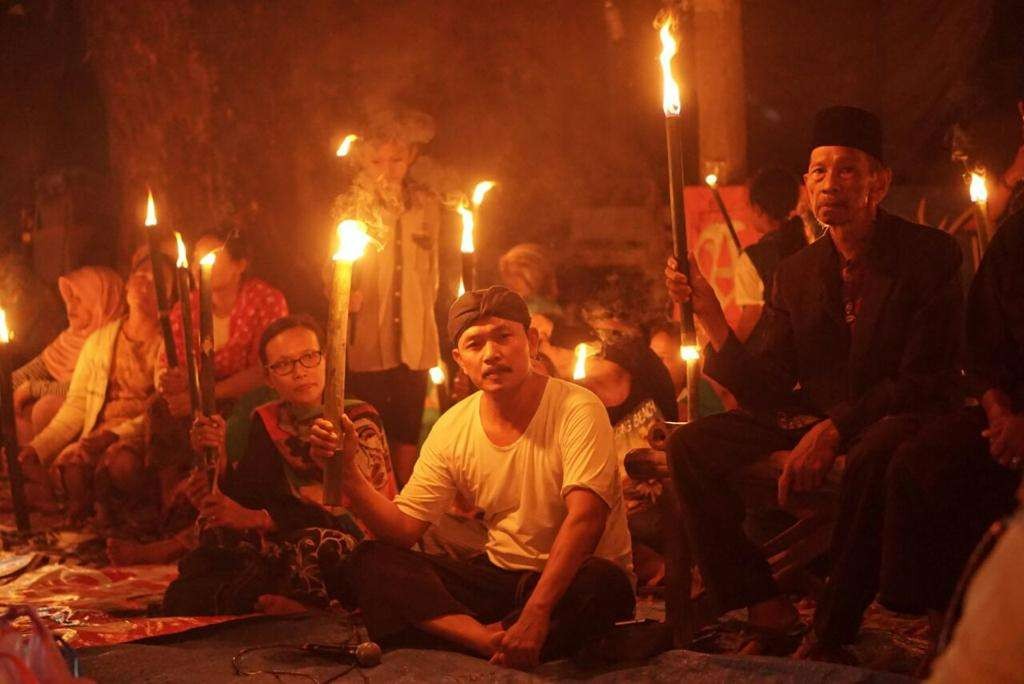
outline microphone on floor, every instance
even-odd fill
[[[308,643],[303,645],[302,649],[309,652],[331,658],[346,658],[353,659],[361,667],[373,667],[381,663],[382,650],[379,645],[371,641],[366,641],[358,644],[334,645]]]

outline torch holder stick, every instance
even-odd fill
[[[979,264],[980,260],[983,255],[992,236],[992,227],[987,214],[987,208],[983,202],[974,202],[977,218],[977,228],[976,232],[979,250]]]
[[[176,368],[179,364],[170,321],[168,295],[163,276],[163,270],[160,266],[159,252],[159,241],[155,233],[158,226],[151,226],[147,229],[147,238],[157,302],[158,318],[163,339],[167,363],[169,368]]]
[[[685,215],[682,146],[682,121],[680,116],[666,116],[665,121],[668,157],[670,209],[674,254],[677,264],[677,270],[689,279],[690,275]],[[681,331],[680,342],[683,347],[696,346],[696,338],[692,304],[688,301],[680,306]],[[688,397],[687,421],[692,421],[697,417],[696,390],[697,381],[696,363],[687,363]]]
[[[29,513],[24,487],[24,478],[18,458],[19,447],[17,438],[13,400],[13,388],[11,382],[11,369],[6,353],[0,349],[0,409],[2,416],[3,445],[6,458],[16,525],[19,532],[26,533],[31,532]]]
[[[195,327],[192,315],[189,274],[187,270],[183,268],[176,269],[178,281],[178,291],[182,317],[182,327],[183,333],[190,398],[190,404],[193,414],[199,413],[200,405],[199,379],[196,360]]]
[[[326,382],[324,404],[324,417],[331,422],[343,443],[344,435],[341,419],[344,412],[346,361],[352,269],[352,263],[344,260],[335,260],[327,333]],[[323,504],[334,506],[341,505],[343,490],[343,468],[342,457],[340,453],[325,462]]]
[[[214,354],[215,348],[212,319],[212,291],[207,287],[200,290],[200,327],[198,383],[198,400],[203,414],[208,417],[213,415],[217,412],[215,388],[216,387]],[[210,479],[213,490],[217,491],[218,453],[216,449],[208,447],[204,449],[203,464],[208,472],[212,469]]]
[[[714,186],[709,186],[718,208],[726,224],[729,233],[738,253],[742,253],[743,249],[739,239],[730,215],[725,205],[718,188]]]

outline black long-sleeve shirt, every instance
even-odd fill
[[[284,469],[284,463],[261,418],[257,415],[253,421],[247,452],[239,462],[237,468],[226,477],[223,486],[223,492],[242,506],[255,510],[266,509],[275,524],[278,533],[284,534],[310,527],[319,527],[342,530],[362,539],[363,533],[349,515],[335,515],[316,503],[299,498],[293,493]]]
[[[1024,209],[1004,220],[989,246],[968,293],[966,337],[967,341],[967,367],[970,392],[979,398],[990,389],[997,389],[1006,393],[1011,399],[1014,411],[1024,411]]]

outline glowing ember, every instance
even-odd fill
[[[472,195],[472,203],[474,207],[479,207],[485,196],[496,184],[494,181],[487,180],[481,182],[476,185]]]
[[[0,308],[0,343],[7,344],[11,342],[13,336],[7,325],[6,314],[4,309]]]
[[[216,249],[204,255],[200,260],[200,265],[208,268],[213,266],[216,260]]]
[[[712,173],[713,174],[708,174],[705,178],[706,183],[709,187],[713,188],[717,187],[718,179],[717,175]]]
[[[445,380],[445,374],[444,369],[440,366],[436,366],[429,369],[429,375],[432,382],[436,385],[440,385],[444,384]]]
[[[680,355],[681,359],[687,362],[694,362],[700,359],[700,353],[698,347],[690,345],[685,345],[680,347]]]
[[[969,189],[972,202],[987,202],[987,188],[984,173],[972,172]]]
[[[680,89],[672,74],[672,61],[678,50],[678,46],[673,34],[673,21],[671,17],[667,17],[659,28],[659,35],[662,46],[662,51],[658,57],[662,67],[663,83],[663,110],[666,116],[678,116],[681,112],[681,106]]]
[[[337,229],[339,241],[338,251],[331,257],[336,261],[346,261],[353,262],[361,257],[370,241],[365,223],[357,220],[347,219],[340,222]]]
[[[581,380],[586,378],[586,362],[591,351],[588,345],[584,343],[579,343],[575,349],[575,363],[573,373],[573,380]]]
[[[339,157],[346,157],[350,152],[354,143],[359,140],[359,136],[354,134],[347,134],[336,151],[336,155]]]
[[[470,254],[475,251],[474,244],[474,213],[463,200],[456,209],[462,220],[463,228],[460,251],[465,254]]]
[[[157,221],[154,198],[150,190],[148,194],[145,224],[148,228],[157,225]]]
[[[176,264],[178,268],[188,268],[187,251],[184,242],[180,233],[174,230],[174,235],[177,246],[177,260]]]

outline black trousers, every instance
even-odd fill
[[[945,610],[970,555],[988,527],[995,521],[1011,513],[1017,505],[1015,494],[1022,475],[996,463],[989,454],[989,443],[980,433],[988,426],[986,417],[981,407],[971,407],[938,419],[928,425],[912,440],[903,445],[895,455],[887,476],[887,507],[883,538],[883,550],[879,602],[894,610],[913,613]]]
[[[676,431],[669,441],[669,453],[685,519],[684,524],[708,590],[718,609],[724,611],[747,606],[778,596],[779,592],[759,548],[746,537],[742,528],[746,508],[735,484],[742,470],[774,451],[792,449],[807,430],[785,430],[763,422],[743,412],[736,411],[705,417]],[[841,488],[839,516],[830,549],[831,567],[825,590],[819,600],[814,627],[820,640],[844,644],[855,639],[863,613],[878,591],[885,502],[885,475],[895,449],[918,430],[923,419],[915,415],[890,416],[869,427],[854,440],[849,449]]]
[[[371,638],[386,644],[404,640],[416,624],[445,615],[467,614],[486,624],[500,621],[507,628],[514,624],[541,576],[536,572],[503,570],[494,565],[484,555],[464,562],[445,556],[432,556],[373,540],[360,543],[350,558],[348,572],[351,585]],[[573,654],[589,639],[607,633],[617,621],[632,618],[635,607],[635,599],[629,578],[619,567],[607,560],[592,557],[584,563],[552,613],[550,630],[541,658],[548,660]]]

